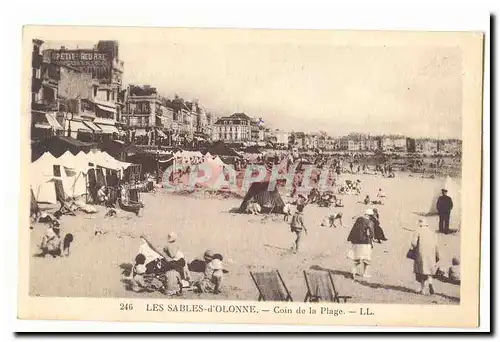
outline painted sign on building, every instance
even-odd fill
[[[52,50],[50,53],[50,60],[53,62],[79,69],[84,72],[92,74],[93,78],[100,79],[110,79],[111,77],[112,58],[109,52],[104,52],[88,49],[86,50]]]
[[[60,72],[60,78],[58,84],[58,92],[59,96],[68,99],[92,99],[92,76],[86,73],[80,72],[63,67],[61,67]]]

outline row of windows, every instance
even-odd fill
[[[246,127],[235,126],[233,130],[233,126],[228,126],[230,127],[224,126],[219,126],[219,130],[220,132],[227,131],[231,132],[233,131],[237,132],[239,131],[243,131],[248,132],[248,128]]]
[[[220,122],[218,122],[218,124],[229,125],[239,125],[248,126],[249,124],[249,122],[244,120],[243,121],[241,120],[231,121],[233,120],[224,120]]]
[[[244,140],[248,139],[248,134],[240,134],[224,133],[220,133],[218,139],[231,140]]]

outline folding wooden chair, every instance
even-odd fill
[[[317,302],[323,301],[330,302],[335,302],[340,303],[342,300],[345,304],[348,298],[349,299],[353,297],[349,296],[343,296],[339,295],[335,288],[331,272],[327,271],[318,271],[304,270],[304,275],[308,292],[307,293],[304,301]]]
[[[291,295],[284,282],[278,270],[274,271],[264,272],[249,272],[259,292],[259,301],[293,301]]]
[[[55,189],[56,193],[56,200],[60,203],[61,207],[58,211],[59,211],[61,215],[69,215],[76,216],[75,212],[70,208],[66,202],[66,197],[64,193],[63,185],[61,180],[54,180]]]

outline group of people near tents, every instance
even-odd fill
[[[168,234],[166,244],[162,247],[156,246],[148,240],[145,236],[141,236],[140,241],[139,252],[136,256],[130,277],[130,287],[133,292],[153,292],[157,291],[168,296],[181,295],[186,291],[193,290],[202,293],[211,293],[216,294],[220,293],[223,285],[223,258],[221,254],[215,253],[211,250],[206,250],[202,259],[196,259],[189,261],[182,251],[176,234],[172,232]]]

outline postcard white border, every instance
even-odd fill
[[[308,28],[314,27],[319,28],[343,28],[372,29],[416,29],[439,30],[480,30],[489,34],[489,28],[487,20],[487,14],[475,16],[473,12],[469,8],[461,12],[454,9],[453,13],[448,12],[441,12],[436,16],[434,16],[435,12],[431,15],[426,12],[420,11],[416,9],[409,10],[399,13],[393,8],[391,12],[394,16],[394,17],[381,16],[377,17],[377,13],[383,14],[387,14],[386,9],[380,8],[370,8],[368,12],[370,12],[371,16],[356,16],[356,14],[360,12],[356,10],[350,12],[351,16],[346,16],[345,12],[339,11],[335,13],[330,12],[328,20],[320,15],[315,17],[314,24],[308,23],[304,26]],[[249,25],[245,25],[245,19],[237,16],[233,16],[232,19],[236,24],[232,24],[217,16],[211,17],[216,20],[204,26],[244,26],[277,27],[281,28],[286,27],[298,28],[300,23],[301,22],[296,20],[297,16],[304,13],[304,9],[297,8],[295,12],[295,22],[289,22],[293,25],[285,24],[281,18],[277,17],[262,18],[262,16],[259,17],[260,22],[256,24],[255,21]],[[65,13],[66,19],[74,24],[82,23],[89,24],[95,24],[100,23],[88,19],[88,17],[82,22],[81,20],[82,16],[86,11],[82,9],[76,16],[80,16],[80,21],[75,20],[75,14],[73,17],[71,14]],[[45,18],[47,23],[54,23],[54,19],[50,22],[51,18],[52,18],[48,12],[52,11],[54,9],[50,9],[50,11],[39,10],[37,14]],[[147,23],[143,22],[140,24],[158,25],[163,18],[156,17],[156,20],[154,17],[149,19]],[[489,121],[489,101],[487,106],[485,103],[484,119],[485,119],[484,125]],[[12,100],[11,108],[9,110],[14,113],[19,111],[18,103]],[[123,25],[138,24],[138,22],[132,22],[128,19],[126,23],[116,23],[115,19],[110,19],[109,22],[113,24],[119,24]],[[177,18],[182,18],[183,22],[182,26],[186,26],[190,25],[189,20],[181,15]],[[486,56],[485,65],[486,69],[484,73],[488,74],[489,68],[489,56]],[[6,134],[7,137],[15,141],[20,139],[15,139],[16,132],[10,132],[14,134]],[[137,12],[132,9],[128,13],[135,13],[133,17],[137,18]],[[21,21],[25,22],[36,22],[32,19],[27,20],[23,18]],[[483,242],[483,256],[489,249],[484,248],[485,244]],[[488,223],[490,219],[486,220],[483,215],[483,224]],[[18,65],[20,60],[19,55],[18,56],[18,61],[11,64],[13,65]],[[17,254],[11,249],[9,255],[11,256]],[[489,139],[489,135],[485,134],[482,139]],[[19,42],[9,45],[10,46],[19,46]],[[247,10],[247,18],[251,18],[252,16]],[[170,26],[177,26],[180,24],[172,23],[171,21]],[[287,18],[293,18],[294,14],[289,14]],[[18,225],[13,222],[10,226],[15,227]],[[12,159],[8,158],[13,161],[17,159],[15,155],[14,155]],[[485,161],[484,166],[489,165],[489,161]],[[486,176],[483,181],[485,186],[487,181]],[[196,10],[194,15],[190,19],[196,18]],[[420,21],[415,22],[415,18],[420,18]],[[489,88],[485,88],[485,92],[489,92]],[[14,270],[11,274],[15,274],[18,270]],[[134,324],[134,329],[135,331],[138,325]],[[485,48],[489,48],[489,44],[487,43]],[[485,87],[487,86],[487,81],[485,78]],[[190,326],[185,330],[192,330]],[[343,329],[338,327],[334,329],[336,330]],[[483,232],[483,240],[485,237],[485,232]],[[212,9],[217,10],[212,4]],[[96,326],[100,326],[100,323],[96,323]],[[271,8],[269,12],[274,13]],[[423,16],[417,14],[422,12]],[[104,11],[107,6],[103,6]],[[425,15],[425,20],[421,19]],[[398,20],[393,20],[396,16]],[[56,23],[61,21],[56,19]],[[486,103],[486,94],[484,100]],[[51,325],[56,322],[50,322]],[[151,331],[149,326],[147,330]],[[194,12],[190,9],[191,14]],[[267,19],[267,23],[265,23],[265,19]],[[12,38],[16,38],[15,34]],[[11,151],[15,154],[15,150]],[[12,193],[16,193],[15,189]],[[15,246],[15,244],[11,244],[11,246]],[[65,322],[57,322],[61,324]],[[131,326],[126,324],[123,326]],[[178,327],[182,329],[182,325]],[[87,12],[87,16],[89,15],[88,10]],[[333,21],[337,24],[332,24]],[[19,33],[16,37],[19,38]],[[15,79],[15,76],[10,79]],[[250,329],[255,329],[255,327]]]

